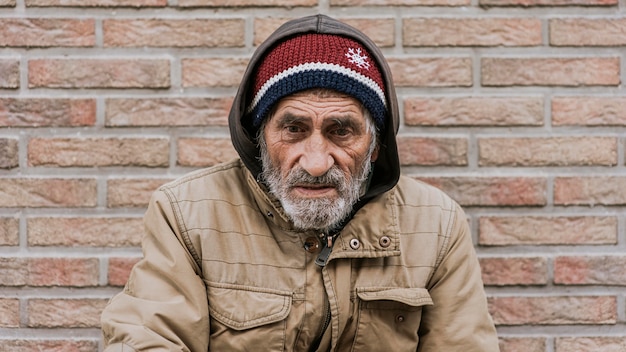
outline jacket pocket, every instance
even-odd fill
[[[257,350],[261,345],[269,351],[284,351],[286,327],[286,319],[289,314],[292,303],[292,292],[240,285],[206,282],[211,331],[210,349],[218,351],[250,351]]]
[[[397,352],[402,351],[416,351],[419,340],[418,333],[422,315],[422,307],[434,304],[428,291],[423,288],[402,288],[368,287],[366,288],[357,288],[358,305],[357,320],[357,328],[353,346],[354,351],[384,350]]]

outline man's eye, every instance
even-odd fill
[[[351,133],[350,129],[346,128],[338,128],[333,131],[333,134],[337,136],[344,137],[350,135]]]
[[[295,125],[287,125],[289,126],[285,126],[285,130],[290,133],[299,133],[303,131],[304,130],[300,127]]]

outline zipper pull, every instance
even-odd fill
[[[323,245],[323,247],[315,261],[315,264],[323,268],[326,264],[331,253],[333,245],[333,236],[331,235],[326,235],[326,241],[322,241]]]

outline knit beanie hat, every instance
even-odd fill
[[[291,38],[279,44],[267,54],[258,67],[254,78],[253,99],[248,108],[248,115],[254,127],[258,128],[275,103],[282,98],[297,92],[313,88],[323,88],[332,89],[351,96],[359,100],[370,113],[378,128],[383,129],[386,115],[386,102],[383,79],[377,64],[361,44],[349,38],[327,34],[310,33]]]

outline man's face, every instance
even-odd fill
[[[312,229],[327,231],[336,226],[347,216],[358,199],[371,168],[370,162],[375,160],[377,153],[374,139],[373,126],[367,122],[362,105],[355,99],[349,96],[338,94],[318,94],[308,91],[289,96],[280,100],[264,127],[261,147],[263,162],[263,175],[271,191],[281,202],[285,211],[299,229],[305,230]]]

